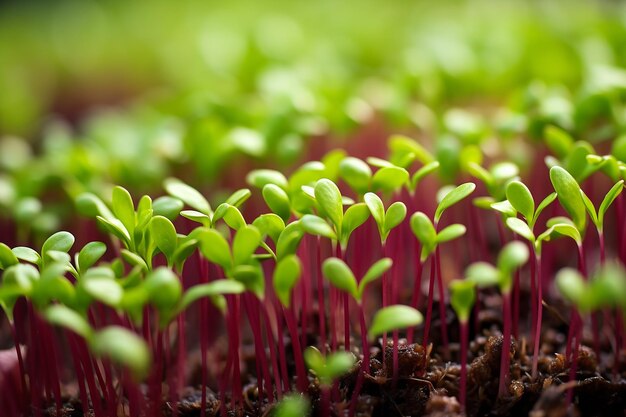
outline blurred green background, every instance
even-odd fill
[[[205,190],[231,186],[233,165],[241,175],[252,166],[290,167],[306,154],[317,158],[326,150],[360,141],[364,153],[380,154],[388,134],[400,131],[420,138],[445,152],[467,142],[482,145],[495,136],[500,139],[517,136],[539,139],[546,123],[554,124],[598,144],[623,132],[626,79],[626,9],[621,2],[599,1],[259,1],[73,1],[11,1],[0,5],[0,213],[9,220],[24,212],[37,214],[17,219],[45,232],[55,229],[71,209],[67,200],[84,191],[93,191],[107,199],[111,183],[119,183],[137,192],[159,192],[162,179],[174,174]],[[524,156],[515,146],[508,151],[519,159]]]

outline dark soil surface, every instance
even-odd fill
[[[474,324],[470,337],[467,390],[467,416],[523,416],[544,417],[579,416],[626,416],[626,358],[621,357],[617,373],[613,374],[613,356],[609,339],[604,341],[600,362],[590,348],[592,341],[587,338],[579,351],[575,384],[569,381],[569,365],[563,355],[567,326],[557,308],[546,308],[538,378],[533,381],[531,375],[532,354],[528,352],[527,330],[510,344],[511,363],[508,396],[498,398],[499,369],[503,338],[499,332],[501,316],[497,310],[488,308],[481,312]],[[399,347],[399,376],[395,384],[392,378],[392,354],[391,343],[385,351],[384,358],[380,342],[373,347],[369,373],[364,379],[361,392],[355,404],[357,417],[376,416],[462,416],[461,407],[457,400],[461,368],[458,362],[460,344],[456,342],[449,345],[450,359],[443,358],[443,349],[434,349],[433,345],[441,347],[438,331],[439,318],[434,316],[432,344],[425,350],[420,344],[408,344],[402,338]],[[338,382],[331,395],[331,417],[348,417],[360,366],[358,361],[352,371]],[[196,378],[192,376],[191,387],[187,388],[176,405],[164,400],[162,417],[178,416],[183,417],[201,416],[201,393]],[[226,417],[261,416],[271,415],[273,406],[258,400],[255,377],[244,376],[244,410],[226,410]],[[320,388],[316,379],[311,376],[308,393],[312,403],[314,416],[320,416]],[[220,416],[221,403],[214,391],[208,390],[206,416]],[[63,417],[83,417],[81,404],[73,397],[64,403]],[[254,358],[245,348],[243,354],[244,370],[254,370]],[[455,335],[459,328],[450,310],[448,316],[450,334]],[[53,406],[44,412],[45,417],[57,415]],[[567,399],[567,392],[570,388],[574,390],[570,404]],[[129,414],[123,411],[118,417],[125,417]],[[355,354],[360,355],[359,349],[353,349]],[[316,340],[311,336],[311,345]]]

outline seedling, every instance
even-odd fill
[[[322,394],[321,405],[321,409],[324,416],[330,416],[330,391],[333,381],[345,374],[353,367],[355,360],[354,355],[348,352],[342,352],[342,351],[331,353],[324,357],[318,349],[313,346],[308,346],[304,352],[304,358],[309,368],[316,376],[320,382]]]
[[[466,271],[466,275],[468,279],[479,287],[493,286],[497,284],[502,295],[503,305],[503,343],[500,367],[499,394],[502,397],[508,393],[510,354],[509,349],[511,337],[511,292],[513,280],[512,275],[515,270],[519,268],[527,262],[529,257],[529,252],[527,246],[520,242],[511,242],[504,246],[498,257],[497,264],[497,268],[487,263],[481,262],[470,265]]]
[[[429,332],[432,313],[432,306],[433,302],[435,277],[438,277],[442,337],[444,341],[444,348],[447,352],[447,330],[444,297],[444,293],[438,249],[439,244],[455,239],[465,234],[466,230],[465,226],[458,224],[451,225],[438,232],[438,223],[445,210],[456,204],[471,194],[475,188],[475,183],[465,183],[448,192],[441,200],[436,209],[433,223],[424,213],[419,212],[412,214],[410,222],[412,231],[421,244],[420,267],[415,281],[413,298],[410,306],[417,307],[417,294],[421,286],[421,273],[423,265],[431,254],[435,254],[431,259],[428,306],[427,311],[423,342],[425,348],[428,343]],[[413,341],[411,330],[408,336],[409,342]]]

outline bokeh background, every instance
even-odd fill
[[[0,223],[4,241],[36,240],[72,221],[72,197],[88,190],[108,199],[112,184],[121,184],[135,193],[162,194],[161,181],[168,176],[178,176],[214,197],[229,188],[243,185],[245,172],[254,167],[276,167],[287,170],[306,159],[316,159],[334,147],[345,147],[358,156],[385,156],[388,134],[403,133],[419,139],[441,156],[451,155],[441,173],[450,182],[461,173],[454,155],[467,144],[479,146],[487,156],[508,157],[526,170],[530,169],[528,155],[540,147],[544,125],[555,124],[601,148],[625,127],[626,53],[626,7],[619,1],[327,1],[112,1],[17,1],[0,3]]]

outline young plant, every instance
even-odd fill
[[[304,352],[304,358],[309,368],[319,380],[321,391],[321,402],[320,406],[322,415],[326,417],[330,416],[330,391],[333,381],[345,374],[353,367],[355,360],[353,353],[341,351],[330,353],[325,357],[322,354],[315,346],[308,346]]]
[[[465,183],[448,192],[441,200],[435,212],[434,223],[423,212],[416,212],[411,216],[410,225],[413,233],[421,244],[420,267],[416,276],[411,306],[417,307],[417,296],[421,286],[421,273],[423,265],[430,255],[435,254],[431,257],[429,291],[426,324],[424,331],[423,344],[425,348],[428,343],[434,293],[435,278],[438,277],[441,329],[445,353],[448,349],[447,338],[447,329],[445,307],[445,301],[438,246],[443,243],[457,238],[465,234],[467,228],[460,224],[453,224],[438,232],[438,224],[445,210],[456,204],[471,194],[475,188],[475,183]],[[413,334],[410,329],[408,337],[411,343]]]
[[[534,230],[535,225],[540,215],[557,197],[556,193],[552,193],[542,200],[536,208],[532,194],[525,184],[519,181],[512,181],[507,185],[506,192],[507,202],[513,211],[506,221],[507,227],[520,236],[529,241],[534,260],[531,265],[531,338],[534,342],[532,373],[533,380],[537,375],[537,368],[539,352],[543,307],[543,286],[541,270],[541,251],[542,241],[548,238],[554,232],[554,228],[549,229],[546,233],[541,234],[539,239],[535,237]],[[524,220],[517,218],[518,211]],[[557,226],[557,230],[564,228]]]
[[[385,272],[391,268],[393,261],[389,258],[383,258],[372,265],[358,283],[350,267],[342,260],[338,258],[330,258],[324,261],[322,268],[323,273],[327,280],[337,289],[351,296],[359,308],[360,326],[363,360],[362,358],[362,369],[366,374],[369,370],[369,345],[367,341],[365,321],[365,314],[363,306],[363,296],[367,286],[382,276]],[[349,344],[349,317],[345,316],[346,323],[345,334],[347,347]]]
[[[512,276],[514,272],[528,261],[529,255],[529,251],[526,245],[517,241],[506,244],[498,256],[497,267],[487,263],[483,262],[474,263],[467,268],[466,273],[467,279],[474,283],[479,287],[485,287],[497,285],[501,291],[503,306],[503,334],[502,353],[500,367],[499,394],[500,398],[508,394],[510,354],[512,320],[511,313],[511,293],[513,281]]]

